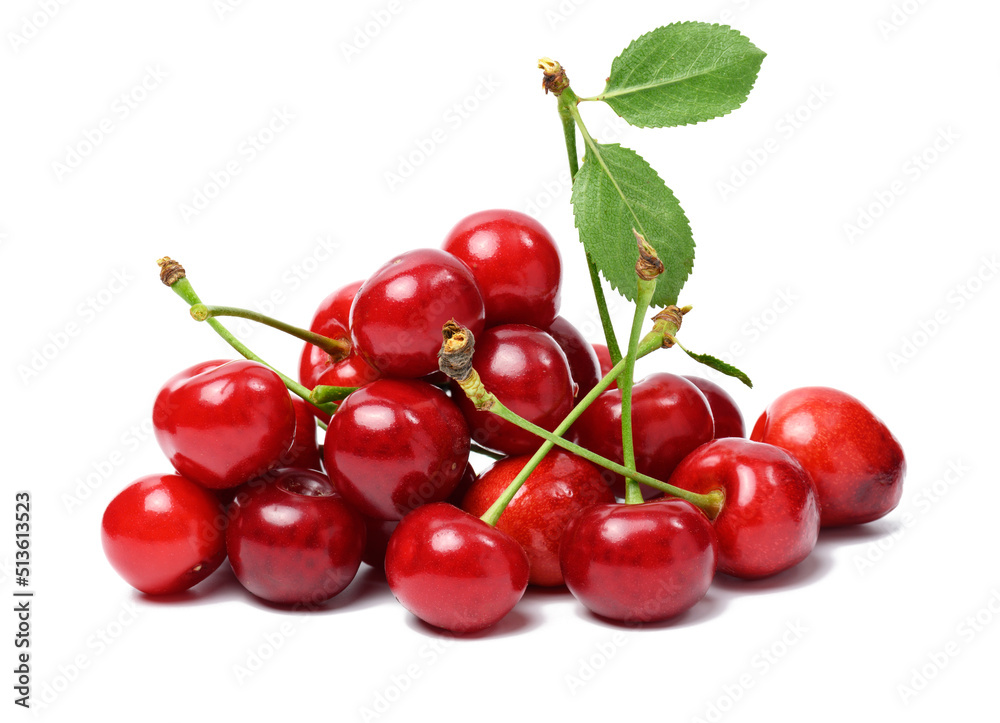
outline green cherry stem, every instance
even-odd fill
[[[232,347],[245,358],[262,364],[272,369],[279,377],[288,389],[326,414],[333,414],[337,407],[333,404],[316,404],[310,399],[311,390],[283,374],[258,356],[242,343],[217,320],[213,318],[206,318],[207,323]],[[203,304],[187,277],[184,269],[180,264],[169,257],[163,257],[156,262],[161,268],[160,280],[172,290],[191,307]]]
[[[327,337],[316,333],[278,320],[255,311],[235,307],[207,305],[198,303],[191,307],[190,312],[192,317],[200,322],[217,317],[230,317],[241,318],[257,322],[283,332],[308,343],[317,346],[331,356],[335,362],[346,359],[351,350],[351,344],[348,339]]]
[[[538,67],[543,70],[543,86],[547,92],[552,92],[558,99],[557,105],[562,125],[572,181],[580,170],[576,140],[576,128],[578,124],[585,138],[593,142],[582,123],[576,108],[579,100],[570,87],[565,71],[559,63],[548,58],[541,58],[538,63]],[[612,364],[616,364],[621,360],[622,356],[611,320],[599,273],[589,256],[585,254],[594,294]]]

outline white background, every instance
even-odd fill
[[[33,696],[44,719],[202,719],[441,720],[802,720],[968,719],[995,687],[1000,601],[996,537],[996,389],[997,5],[986,1],[847,0],[834,4],[785,0],[473,2],[237,2],[141,3],[8,0],[0,13],[3,112],[0,139],[0,252],[8,291],[3,323],[4,450],[3,595],[12,589],[14,491],[33,493]],[[596,341],[601,338],[570,210],[564,144],[553,98],[543,95],[535,59],[546,54],[563,62],[579,95],[599,93],[613,58],[638,34],[678,20],[728,21],[769,54],[748,103],[728,117],[681,129],[632,129],[594,103],[581,108],[594,136],[639,150],[674,190],[690,217],[698,248],[694,274],[680,299],[695,306],[682,332],[690,348],[728,356],[757,382],[752,391],[727,382],[751,424],[772,397],[798,385],[829,384],[861,397],[899,436],[910,464],[901,504],[885,520],[823,535],[813,556],[789,573],[756,584],[718,579],[703,602],[672,623],[643,629],[615,627],[591,617],[569,594],[531,591],[499,628],[465,641],[436,636],[397,604],[370,568],[321,612],[294,615],[256,602],[224,570],[186,595],[165,603],[137,595],[110,569],[99,546],[99,519],[110,498],[139,475],[169,470],[148,430],[153,395],[167,377],[194,362],[230,353],[157,279],[157,257],[180,258],[206,302],[248,306],[272,302],[275,316],[305,324],[324,295],[408,248],[438,246],[453,223],[476,209],[507,207],[535,213],[561,243],[566,274],[563,313]],[[295,370],[300,345],[256,328],[245,339],[280,369]],[[13,706],[14,615],[3,616],[3,719],[32,715]],[[234,160],[242,171],[197,215],[182,211]],[[278,113],[294,117],[254,159],[239,150]],[[641,370],[697,370],[673,350],[645,359]],[[98,144],[78,160],[67,155],[103,124]],[[417,160],[401,184],[386,176],[410,156]],[[632,311],[617,304],[614,317],[623,331]]]

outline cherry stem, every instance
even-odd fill
[[[570,86],[565,71],[559,63],[548,58],[539,59],[539,68],[543,70],[543,88],[557,96],[557,106],[563,128],[571,176],[571,180],[575,179],[579,169],[578,154],[576,140],[576,129],[578,124],[586,140],[590,138],[576,108],[580,101]],[[616,364],[621,360],[622,356],[614,330],[598,270],[589,255],[585,253],[594,295],[612,364]]]
[[[639,277],[635,312],[623,371],[619,379],[619,387],[622,393],[622,427],[623,459],[626,469],[634,471],[636,468],[632,424],[632,393],[634,378],[634,368],[640,334],[645,312],[648,308],[656,287],[656,277],[648,280]],[[644,498],[638,485],[631,477],[626,477],[625,500],[626,504],[641,504]]]
[[[315,345],[331,356],[335,363],[347,358],[351,351],[351,344],[348,339],[327,337],[316,333],[278,320],[255,311],[234,307],[207,305],[199,303],[192,306],[190,310],[191,316],[198,321],[204,321],[217,317],[235,317],[254,321],[283,332],[310,344]]]
[[[310,398],[311,390],[285,375],[251,351],[215,318],[206,318],[207,323],[233,348],[245,358],[263,364],[276,373],[288,389],[323,412],[332,415],[336,410],[337,406],[333,404],[314,404]],[[161,280],[191,307],[203,304],[180,265],[167,256],[156,261],[161,268]]]
[[[616,364],[587,395],[582,398],[562,422],[551,432],[529,422],[502,405],[496,397],[484,389],[476,374],[475,383],[468,388],[459,383],[473,401],[477,402],[472,393],[488,395],[492,405],[489,410],[520,427],[532,432],[546,440],[504,491],[482,516],[483,521],[495,526],[503,511],[531,473],[554,446],[559,446],[611,471],[686,500],[702,509],[710,519],[714,519],[723,505],[724,496],[720,489],[704,496],[690,492],[628,469],[562,438],[562,436],[593,401],[613,383],[625,369],[627,360],[623,359]],[[635,358],[641,358],[664,346],[666,332],[676,334],[680,326],[681,313],[679,309],[675,318],[668,319],[656,318],[653,330],[645,335],[637,345]]]
[[[310,393],[310,401],[315,404],[320,404],[341,401],[359,388],[357,387],[344,387],[328,385],[317,385]]]

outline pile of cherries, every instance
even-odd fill
[[[552,450],[527,479],[493,526],[481,519],[542,443],[541,438],[487,411],[478,411],[458,386],[437,370],[444,323],[455,319],[475,336],[473,363],[484,386],[511,411],[551,431],[612,367],[606,347],[589,343],[559,312],[562,261],[554,241],[538,221],[514,211],[492,210],[466,217],[450,232],[441,249],[416,249],[393,258],[366,280],[346,285],[322,300],[309,329],[343,344],[343,355],[306,343],[298,372],[301,385],[355,388],[331,415],[291,394],[277,372],[254,360],[210,360],[181,371],[163,385],[152,408],[156,438],[175,472],[142,477],[113,498],[102,519],[102,545],[111,564],[128,583],[150,596],[178,593],[206,578],[228,557],[235,576],[251,593],[272,603],[317,607],[349,586],[362,562],[383,569],[392,592],[407,609],[431,625],[457,632],[481,631],[511,611],[529,585],[564,586],[590,610],[609,619],[646,623],[673,617],[699,602],[717,572],[749,580],[774,575],[803,561],[815,547],[820,527],[860,524],[879,518],[898,505],[906,464],[899,444],[883,423],[857,399],[828,387],[799,388],[782,395],[768,406],[749,435],[734,399],[711,380],[659,372],[635,382],[631,417],[637,471],[695,493],[724,492],[724,503],[714,519],[691,503],[644,486],[642,504],[622,504],[625,480],[566,450]],[[569,440],[617,463],[622,463],[622,392],[613,385],[598,396],[566,434]],[[490,450],[498,459],[479,476],[468,463],[471,448]],[[318,421],[327,427],[321,447],[317,442]]]

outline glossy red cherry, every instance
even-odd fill
[[[531,422],[552,431],[573,408],[574,384],[565,354],[551,336],[535,327],[519,324],[492,327],[476,337],[473,363],[486,389],[492,393],[509,409]],[[508,454],[523,454],[535,451],[542,442],[540,438],[489,412],[479,411],[460,389],[455,388],[454,396],[468,424],[474,440],[481,446]]]
[[[600,379],[608,374],[614,366],[611,359],[610,353],[607,346],[602,344],[591,344],[592,347],[598,360],[600,371]],[[614,389],[618,388],[616,380],[607,389]]]
[[[695,376],[686,375],[683,377],[699,388],[706,398],[711,408],[715,425],[715,438],[736,437],[746,438],[746,429],[742,414],[734,398],[721,386],[707,379]]]
[[[170,378],[159,391],[154,405],[152,420],[156,439],[164,453],[179,473],[209,488],[233,487],[260,475],[277,466],[291,445],[295,429],[295,412],[288,391],[276,373],[264,365],[248,360],[216,360],[197,364]]]
[[[710,408],[703,394],[690,382],[682,377],[666,373],[655,373],[634,384],[632,401],[633,443],[637,471],[665,481],[684,457],[699,446],[713,439],[714,424]],[[600,395],[571,428],[568,435],[572,440],[600,455],[619,463],[623,461],[621,423],[621,390],[609,389]],[[616,475],[612,477],[616,496],[624,497],[624,479]],[[642,486],[643,495],[648,499],[660,495],[655,489]]]
[[[482,296],[471,271],[464,263],[445,251],[434,249],[416,249],[395,257],[379,269],[360,287],[351,310],[350,326],[353,342],[359,354],[373,367],[385,376],[416,378],[430,374],[438,368],[437,354],[442,344],[441,330],[444,324],[453,318],[478,336],[484,327],[484,310]]]
[[[264,484],[244,495],[236,495],[226,536],[226,545],[233,570],[238,580],[253,594],[268,601],[283,604],[319,604],[341,592],[353,579],[360,565],[365,545],[365,526],[360,515],[339,496],[325,475],[315,471],[290,468],[275,471]]]
[[[558,314],[561,291],[561,260],[558,248],[548,231],[533,217],[515,211],[498,209],[478,212],[463,219],[450,231],[442,248],[464,261],[471,270],[483,294],[487,327],[515,322],[546,328]]]
[[[581,457],[554,449],[543,459],[520,488],[499,518],[497,529],[510,535],[526,550],[530,565],[529,583],[542,586],[555,586],[564,584],[559,561],[559,547],[562,536],[571,519],[594,504],[613,504],[615,499],[599,468]],[[461,507],[476,517],[482,516],[529,461],[530,456],[525,455],[498,460],[483,473],[465,494]]]
[[[225,519],[214,493],[181,476],[172,474],[153,474],[136,480],[112,499],[102,516],[101,537],[104,551],[113,568],[134,588],[151,595],[171,594],[186,590],[204,579],[220,566],[226,555],[223,528]]]
[[[578,329],[564,318],[559,315],[545,330],[557,343],[567,356],[572,378],[578,387],[574,402],[577,402],[594,388],[604,375],[601,371],[601,367],[593,346],[585,339]]]
[[[313,414],[314,406],[297,397],[292,397],[291,401],[295,412],[295,430],[293,440],[290,447],[280,460],[281,465],[287,467],[297,467],[318,470],[322,469],[316,431],[317,427]]]
[[[560,556],[566,586],[583,605],[596,614],[614,620],[635,623],[655,622],[671,618],[689,609],[704,597],[715,574],[718,545],[714,529],[705,515],[687,501],[672,498],[631,505],[614,504],[591,506],[571,521],[563,537]]]
[[[367,517],[363,517],[366,530],[366,544],[362,560],[366,564],[384,572],[385,555],[388,542],[394,530],[399,524],[399,520],[383,520]]]
[[[713,441],[692,452],[675,470],[669,481],[673,485],[696,493],[707,493],[720,488],[726,493],[722,511],[713,522],[719,542],[718,570],[743,579],[762,578],[785,570],[799,563],[808,556],[816,544],[820,522],[820,515],[815,488],[808,474],[795,458],[780,448],[739,438],[727,438]]]
[[[324,298],[317,308],[309,329],[318,333],[323,333],[318,327],[324,325],[328,320],[332,319],[338,322],[346,329],[349,325],[349,314],[355,296],[364,281],[360,280],[344,285]]]
[[[864,523],[880,518],[896,507],[901,497],[906,465],[902,448],[885,424],[855,397],[829,387],[805,387],[786,392],[772,402],[757,421],[751,434],[751,439],[781,447],[798,459],[809,473],[817,488],[823,528]]]
[[[469,432],[461,413],[444,391],[424,382],[413,380],[379,379],[348,395],[334,415],[326,433],[324,448],[325,467],[337,489],[361,514],[378,519],[400,519],[408,512],[421,505],[446,499],[457,485],[467,465],[470,448]]]
[[[522,597],[528,583],[529,563],[525,552],[514,539],[479,519],[447,503],[434,503],[417,508],[401,521],[389,540],[385,561],[387,582],[396,599],[409,611],[428,624],[457,633],[473,632],[490,627],[504,617]]]

